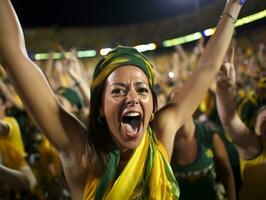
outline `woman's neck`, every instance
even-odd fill
[[[125,167],[130,159],[134,151],[132,150],[125,149],[127,150],[123,150],[121,151],[120,149],[120,156],[119,167],[119,171],[122,172]]]

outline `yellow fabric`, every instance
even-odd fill
[[[71,80],[68,75],[64,74],[62,75],[60,75],[60,82],[62,87],[70,87],[71,83]]]
[[[0,140],[0,163],[4,165],[4,166],[15,170],[19,170],[20,168],[26,164],[26,162],[24,156],[19,152],[11,145],[8,142],[1,139]]]
[[[122,64],[128,61],[130,59],[126,58],[120,58],[112,62],[113,65],[109,65],[109,67],[107,67],[99,74],[95,80],[93,80],[91,85],[93,88],[100,84],[106,77],[111,72],[118,66],[114,65],[115,64],[121,63]],[[106,60],[108,61],[108,57]],[[112,56],[111,54],[110,57]],[[104,65],[104,62],[103,63]]]
[[[19,96],[17,94],[14,99],[15,102],[19,105],[23,106],[23,104]]]
[[[57,151],[56,150],[47,139],[44,135],[42,135],[42,139],[38,149],[39,149],[40,157],[40,165],[45,172],[47,172],[47,167],[52,164],[53,165],[52,174],[55,176],[60,176],[62,171],[62,167],[60,158]]]
[[[122,172],[113,185],[108,187],[106,191],[103,199],[108,200],[117,200],[138,199],[142,193],[142,189],[139,185],[144,173],[146,157],[147,157],[150,138],[146,132],[144,138],[139,146],[135,151],[131,158]],[[155,153],[154,162],[149,180],[149,199],[156,200],[170,200],[174,198],[171,192],[171,185],[167,179],[166,176],[163,163],[163,157],[167,160],[169,160],[163,146],[159,143],[155,145],[157,145],[157,150]],[[99,178],[90,178],[85,186],[83,196],[83,200],[89,200],[94,199],[95,192],[99,182]]]
[[[154,161],[155,161],[154,165],[152,169],[151,176],[149,183],[150,195],[149,199],[154,200],[170,200],[174,199],[174,197],[171,191],[171,185],[168,181],[166,176],[163,163],[162,156],[169,161],[169,159],[165,150],[163,146],[159,143],[158,146],[158,150],[155,155]]]
[[[215,105],[215,102],[213,96],[211,96],[209,92],[207,92],[204,97],[202,101],[199,106],[201,112],[208,114],[210,114],[213,109]]]
[[[262,77],[259,81],[258,83],[258,87],[261,88],[266,88],[266,77]]]
[[[260,155],[259,155],[254,159],[250,160],[246,160],[240,159],[240,165],[242,178],[243,182],[242,187],[239,194],[240,200],[248,200],[252,199],[261,200],[265,200],[266,198],[266,142],[264,142],[263,145],[263,150]]]
[[[2,137],[0,137],[0,140],[4,140],[8,143],[15,149],[24,157],[27,155],[25,151],[24,146],[21,135],[20,129],[18,124],[15,118],[11,117],[5,117],[5,118],[1,120],[7,124],[9,128],[9,132],[8,136]]]
[[[108,67],[107,67],[99,74],[95,80],[93,80],[91,86],[94,88],[102,82],[106,77],[108,75],[116,68],[118,64],[122,64],[130,60],[127,58],[118,58],[111,62]],[[148,61],[142,60],[146,63],[148,71],[149,71],[150,76],[154,76],[153,69],[152,71],[152,66],[147,62]],[[105,62],[108,61],[108,58],[107,58]],[[151,81],[151,85],[153,84]],[[110,57],[112,56],[111,54]],[[104,65],[104,62],[103,63]]]

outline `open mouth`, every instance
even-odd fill
[[[130,113],[126,113],[122,118],[122,127],[124,128],[126,135],[132,138],[134,138],[138,136],[140,131],[140,129],[142,122],[142,117],[140,113],[136,112],[128,112]]]

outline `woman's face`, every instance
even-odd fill
[[[102,100],[103,104],[102,109],[100,112],[102,116],[100,117],[105,117],[108,125],[109,130],[114,141],[120,150],[133,150],[139,145],[142,138],[144,134],[150,120],[153,109],[153,102],[151,90],[149,86],[149,82],[147,77],[143,71],[139,68],[131,65],[126,65],[118,68],[110,74],[108,78],[107,78]]]
[[[264,139],[265,141],[266,139],[266,109],[264,109],[264,110],[260,112],[257,118],[255,126],[256,134],[257,135]]]

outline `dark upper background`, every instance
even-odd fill
[[[19,0],[11,0],[17,12],[23,27],[32,28],[46,26],[71,27],[90,26],[111,26],[131,24],[153,20],[176,15],[189,11],[199,9],[201,6],[216,0],[75,0],[71,1],[67,0],[27,0],[23,1]]]
[[[113,47],[119,44],[131,46],[153,42],[160,45],[163,40],[174,38],[215,26],[219,17],[226,0],[71,0],[11,0],[18,15],[23,28],[28,50],[32,52],[47,52],[56,44],[62,44],[66,49],[74,46],[80,49],[99,49],[105,47]],[[240,15],[245,16],[258,12],[266,8],[266,0],[248,0]],[[237,29],[239,35],[240,31],[248,30],[260,26],[265,27],[265,22],[266,18]],[[118,26],[121,25],[130,25],[136,24],[132,26]],[[139,24],[141,22],[151,22]]]

